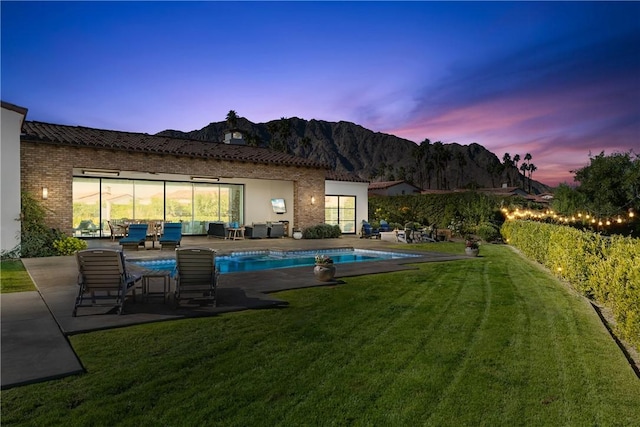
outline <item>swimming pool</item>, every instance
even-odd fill
[[[422,255],[416,254],[391,252],[345,248],[345,249],[301,251],[288,251],[270,250],[234,252],[230,255],[216,256],[216,263],[221,273],[245,272],[305,266],[313,266],[315,262],[315,254],[327,255],[332,258],[335,264],[376,261],[394,259],[417,257]],[[134,259],[128,261],[146,269],[155,270],[164,270],[173,271],[175,267],[175,258],[165,258],[152,260]]]

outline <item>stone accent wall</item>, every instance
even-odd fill
[[[21,141],[21,173],[22,191],[28,192],[41,201],[47,212],[47,225],[53,228],[58,228],[71,236],[73,229],[72,187],[73,177],[73,168],[102,169],[111,169],[144,172],[229,177],[240,178],[288,180],[294,182],[294,222],[298,228],[304,228],[324,222],[324,169],[239,162],[230,162],[178,156],[119,151],[120,150],[65,146]],[[42,187],[48,187],[48,200],[42,200]],[[311,196],[315,197],[315,204],[311,204]]]

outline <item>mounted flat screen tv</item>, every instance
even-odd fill
[[[285,199],[281,198],[273,198],[275,199],[271,199],[272,209],[273,207],[273,212],[277,214],[282,214],[286,213]]]

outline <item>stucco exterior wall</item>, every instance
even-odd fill
[[[1,170],[0,189],[0,251],[9,251],[17,247],[20,243],[20,232],[21,226],[19,220],[21,208],[20,183],[20,134],[24,115],[18,112],[2,108],[1,115],[0,166]]]
[[[149,179],[153,179],[154,174],[175,174],[211,176],[221,177],[220,182],[245,183],[245,222],[268,220],[290,220],[290,225],[302,228],[324,222],[324,169],[236,162],[143,153],[127,152],[114,150],[41,144],[23,141],[20,148],[22,183],[22,189],[38,196],[45,185],[49,190],[49,198],[42,201],[47,211],[47,225],[72,234],[72,194],[73,168],[126,170],[149,174]],[[287,214],[281,215],[273,214],[270,204],[271,197],[285,197],[287,204]],[[311,205],[310,196],[315,195],[316,203]]]

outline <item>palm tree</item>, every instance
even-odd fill
[[[232,110],[230,110],[227,115],[226,118],[227,124],[230,130],[233,129],[237,128],[237,121],[238,117],[236,111]]]
[[[460,188],[464,170],[464,166],[466,166],[467,162],[465,157],[463,153],[458,151],[457,153],[456,151],[456,158],[458,165],[458,178],[457,187]]]
[[[513,161],[511,158],[510,153],[506,152],[503,156],[501,168],[500,172],[501,176],[503,172],[507,172],[506,173],[508,184],[510,183],[509,175],[510,169],[513,165]]]
[[[532,157],[530,153],[526,153],[524,160],[525,161],[527,166],[525,170],[528,171],[530,170],[530,166]],[[529,181],[529,188],[531,187],[531,183]],[[526,192],[526,188],[527,187],[523,188]]]
[[[528,171],[529,169],[529,193],[531,193],[532,189],[532,175],[537,169],[537,168],[534,163],[530,163],[529,166]]]
[[[522,187],[526,192],[526,172],[527,172],[529,167],[527,163],[523,163],[520,167],[520,171],[522,171],[522,180],[523,182]]]
[[[518,164],[521,159],[519,154],[515,154],[517,155],[514,155],[512,162],[516,169],[516,174],[518,174]],[[512,172],[511,175],[513,175]]]
[[[424,188],[424,174],[426,167],[425,163],[423,162],[425,158],[428,154],[431,142],[428,138],[427,138],[413,148],[412,154],[415,161],[416,170],[418,174],[418,183],[421,188]]]

